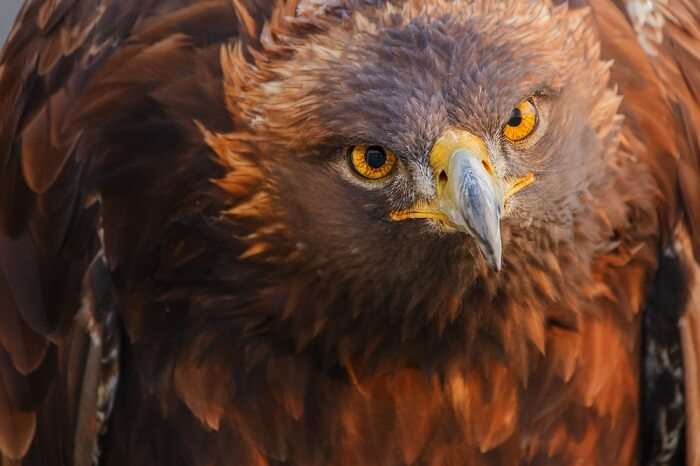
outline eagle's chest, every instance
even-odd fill
[[[219,365],[211,358],[206,365],[181,363],[160,402],[138,403],[138,410],[117,406],[112,432],[114,445],[150,437],[164,440],[143,446],[145,462],[131,461],[132,465],[149,464],[165,455],[176,464],[214,464],[316,466],[481,466],[547,465],[630,466],[638,464],[639,398],[639,334],[638,317],[624,323],[613,317],[589,318],[582,321],[578,332],[549,325],[541,348],[525,348],[525,355],[511,360],[484,340],[471,355],[453,352],[444,364],[431,370],[397,366],[392,370],[364,371],[361,363],[347,364],[332,374],[310,363],[303,354],[268,357],[249,370],[228,358]],[[115,450],[105,456],[105,466],[120,465],[129,453]],[[169,391],[174,390],[180,402],[168,405]],[[184,441],[165,441],[175,434]],[[141,398],[123,399],[127,404]]]
[[[557,329],[549,332],[545,355],[530,355],[530,374],[527,381],[518,378],[508,367],[508,361],[485,360],[482,367],[467,369],[457,361],[442,376],[429,376],[416,370],[407,369],[375,378],[361,379],[333,394],[321,405],[330,427],[319,435],[332,446],[329,464],[398,465],[571,465],[578,464],[606,466],[612,464],[621,466],[637,464],[638,408],[638,361],[635,347],[609,323],[594,321],[579,336]]]
[[[448,367],[434,374],[410,368],[370,375],[348,366],[347,381],[310,375],[303,396],[281,380],[266,400],[259,398],[255,409],[242,408],[246,415],[236,421],[242,430],[252,432],[251,446],[261,452],[285,444],[283,458],[293,465],[367,466],[432,465],[476,466],[551,465],[621,466],[638,464],[638,365],[635,326],[624,332],[612,321],[590,319],[578,333],[554,327],[547,330],[545,352],[533,351],[527,356],[528,375],[525,380],[510,368],[511,361],[499,359],[485,349],[484,356],[467,368],[466,358],[456,355]]]

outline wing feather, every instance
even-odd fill
[[[686,410],[686,464],[690,466],[700,465],[700,385],[700,374],[696,364],[700,356],[700,346],[697,341],[700,334],[700,303],[697,299],[697,271],[700,258],[700,4],[691,0],[670,0],[666,2],[658,1],[654,3],[663,19],[662,40],[658,47],[658,71],[674,104],[680,124],[678,139],[680,144],[679,177],[679,188],[688,231],[685,241],[679,243],[689,256],[686,260],[691,292],[686,309],[680,323],[685,378]],[[694,262],[688,251],[694,252]]]
[[[220,46],[239,32],[233,4],[228,0],[26,0],[0,56],[0,201],[0,443],[0,459],[19,460],[25,465],[89,464],[96,447],[94,415],[108,400],[83,395],[115,381],[112,362],[95,373],[95,348],[102,350],[102,366],[119,339],[111,300],[89,298],[98,292],[109,297],[112,280],[93,280],[104,239],[110,269],[124,277],[122,268],[147,271],[156,258],[166,217],[152,212],[167,212],[195,179],[208,181],[215,174],[194,120],[205,122],[209,128],[227,130],[231,122],[224,105],[218,58]],[[237,1],[249,29],[268,15],[272,2]],[[189,178],[176,170],[163,174],[164,168],[197,159]],[[126,315],[127,324],[137,322]]]
[[[660,82],[663,96],[674,115],[674,121],[666,128],[664,139],[675,145],[670,152],[676,160],[675,169],[659,172],[658,176],[676,180],[679,197],[677,205],[670,204],[671,219],[678,218],[680,222],[674,235],[668,238],[668,246],[672,247],[684,266],[683,278],[689,295],[679,322],[685,381],[686,433],[686,465],[700,466],[700,438],[697,434],[700,428],[700,373],[697,365],[700,358],[698,306],[697,291],[697,272],[700,255],[700,4],[693,0],[616,0],[625,13]],[[668,312],[665,308],[657,311]]]
[[[679,145],[678,151],[679,163],[678,169],[682,206],[691,237],[696,258],[700,259],[700,197],[698,189],[700,182],[700,103],[700,5],[691,0],[656,0],[649,2],[637,0],[627,0],[625,4],[627,13],[640,41],[644,46],[656,70],[679,123],[676,128],[675,139]]]

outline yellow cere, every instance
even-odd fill
[[[537,110],[533,102],[529,99],[521,102],[518,106],[513,109],[509,120],[503,128],[503,135],[512,142],[522,141],[533,133],[536,128],[538,121],[538,115]]]
[[[350,160],[353,167],[358,174],[366,178],[375,180],[383,178],[390,174],[397,160],[396,155],[390,150],[384,147],[376,145],[357,145],[352,148],[350,156]]]

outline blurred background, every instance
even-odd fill
[[[0,45],[4,45],[5,40],[10,30],[20,6],[23,0],[0,0]]]

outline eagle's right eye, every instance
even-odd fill
[[[360,175],[366,178],[375,180],[383,178],[390,174],[397,161],[396,155],[390,150],[384,147],[377,145],[358,145],[352,147],[350,151],[350,161],[355,171]]]

